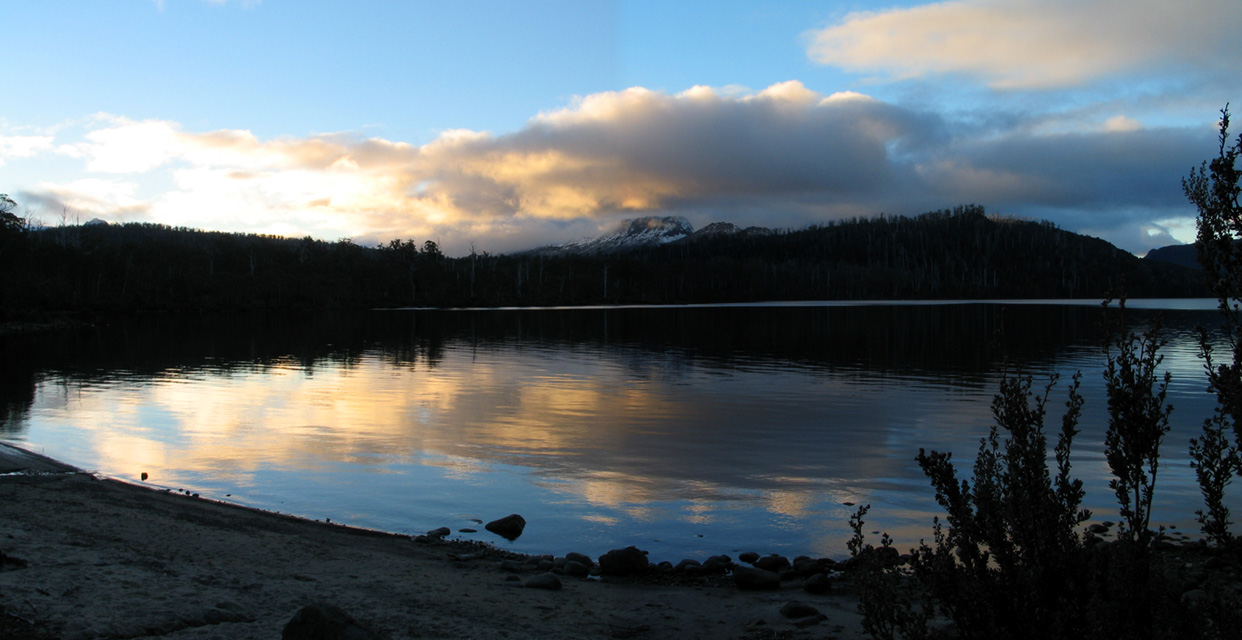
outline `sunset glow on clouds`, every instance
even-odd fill
[[[1001,213],[1049,219],[1065,228],[1098,235],[1134,252],[1191,238],[1193,210],[1180,194],[1180,178],[1212,152],[1217,111],[1236,91],[1223,72],[1242,63],[1242,49],[1227,31],[1242,15],[1235,2],[1036,2],[997,0],[926,4],[862,13],[843,11],[830,24],[817,23],[812,11],[772,52],[803,42],[801,58],[771,60],[772,76],[758,86],[661,83],[680,80],[678,51],[669,50],[668,69],[628,69],[635,82],[603,90],[535,97],[544,106],[518,117],[519,124],[498,131],[467,119],[432,132],[338,116],[323,118],[317,134],[283,129],[263,98],[243,95],[247,62],[221,59],[219,65],[240,77],[220,86],[219,108],[233,110],[241,98],[256,100],[229,118],[243,126],[198,126],[224,117],[173,103],[152,116],[104,109],[54,122],[20,121],[21,113],[0,116],[0,187],[46,225],[61,218],[130,221],[378,243],[392,238],[437,239],[449,253],[518,250],[592,235],[634,215],[686,215],[698,226],[717,220],[791,228],[852,215],[912,214],[974,202]],[[273,3],[199,3],[207,18],[248,28],[283,17]],[[303,91],[297,74],[331,74],[332,67],[291,58],[268,82],[293,96]],[[195,2],[128,10],[162,30]],[[440,99],[412,91],[389,107],[394,122]],[[736,8],[721,15],[729,35],[745,35],[749,16]],[[120,75],[160,101],[167,96],[138,69]],[[646,47],[640,22],[621,36],[621,47]],[[343,33],[341,46],[368,47],[366,33]],[[88,93],[75,102],[105,106],[124,101]],[[400,84],[405,66],[393,63],[384,82]],[[335,94],[318,90],[307,100],[332,101]],[[526,53],[497,50],[479,61]],[[501,114],[507,95],[497,95],[493,114]]]
[[[1236,34],[1238,5],[1231,0],[1194,0],[1186,3],[1161,0],[966,0],[931,4],[904,9],[851,13],[840,23],[816,32],[808,53],[815,61],[856,71],[877,72],[901,78],[917,77],[933,73],[960,73],[976,76],[994,88],[1040,89],[1076,86],[1115,74],[1204,68],[1236,73],[1235,64],[1242,53]]]

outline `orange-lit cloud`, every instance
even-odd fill
[[[685,214],[697,225],[720,220],[792,228],[835,218],[879,213],[915,213],[975,201],[994,208],[1045,207],[1031,217],[1056,217],[1057,211],[1093,207],[1097,230],[1127,225],[1137,235],[1147,219],[1172,219],[1184,201],[1174,178],[1201,158],[1197,145],[1210,133],[1152,129],[1123,111],[1009,122],[1004,129],[966,125],[850,91],[823,95],[792,80],[757,91],[699,86],[672,95],[639,87],[584,96],[564,107],[535,115],[522,129],[504,134],[462,130],[447,131],[423,146],[347,133],[261,139],[244,129],[188,133],[176,122],[100,115],[79,143],[29,142],[26,148],[82,161],[90,177],[67,183],[48,183],[18,196],[54,218],[67,207],[83,220],[149,221],[178,226],[336,239],[348,236],[365,245],[401,238],[438,240],[450,256],[466,254],[472,245],[491,252],[525,249],[597,235],[624,216]],[[1120,206],[1152,211],[1117,215]],[[1150,246],[1164,239],[1134,235]]]
[[[897,79],[956,72],[981,79],[993,87],[1037,89],[1074,86],[1115,74],[1160,68],[1223,69],[1236,64],[1242,49],[1235,34],[1242,8],[1235,0],[1186,0],[1179,2],[1152,0],[969,0],[848,15],[839,23],[810,34],[809,56],[815,61],[853,71],[881,74]]]

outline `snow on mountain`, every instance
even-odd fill
[[[616,230],[597,238],[568,243],[550,249],[557,252],[582,253],[607,253],[641,247],[665,244],[686,238],[694,233],[694,228],[686,218],[677,216],[666,217],[646,217],[624,220]]]
[[[620,252],[643,247],[655,246],[679,242],[693,242],[704,238],[728,235],[743,237],[770,235],[772,230],[760,227],[750,227],[743,229],[732,223],[724,222],[713,222],[696,231],[686,218],[677,216],[659,217],[652,216],[625,220],[612,231],[602,236],[533,250],[535,254],[552,255],[569,253],[580,254],[595,254]]]

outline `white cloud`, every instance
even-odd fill
[[[12,136],[0,135],[0,167],[4,166],[7,159],[24,158],[34,156],[41,152],[51,150],[54,139],[50,136]]]
[[[1235,33],[1242,20],[1242,4],[1234,0],[968,0],[848,15],[839,23],[812,33],[808,53],[814,61],[856,72],[877,73],[897,80],[934,74],[959,73],[980,79],[992,87],[1037,89],[1076,86],[1114,74],[1179,71],[1228,70],[1234,74],[1242,55],[1242,47]]]

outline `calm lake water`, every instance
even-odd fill
[[[1034,375],[1063,374],[1049,401],[1051,429],[1058,427],[1069,374],[1081,369],[1087,405],[1073,460],[1097,520],[1117,520],[1102,449],[1106,411],[1099,304],[1047,303],[790,304],[725,307],[381,311],[359,314],[154,318],[1,340],[0,437],[86,469],[135,482],[146,471],[150,484],[312,518],[404,533],[449,526],[457,536],[529,553],[589,553],[634,544],[658,560],[748,551],[844,557],[851,503],[872,503],[867,530],[888,530],[904,548],[930,535],[932,516],[941,513],[914,458],[920,448],[953,451],[960,467],[968,467],[988,426],[1003,352]],[[1163,367],[1172,372],[1173,431],[1165,442],[1154,521],[1197,535],[1193,512],[1202,505],[1185,448],[1211,410],[1193,327],[1218,325],[1214,301],[1132,301],[1128,320],[1140,328],[1161,314],[1169,341]],[[506,543],[477,524],[515,512],[529,521],[524,536]],[[1230,504],[1242,513],[1237,489]]]

